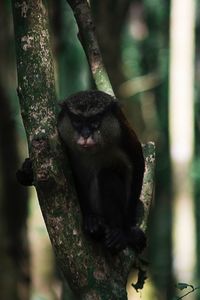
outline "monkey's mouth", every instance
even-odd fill
[[[78,140],[77,139],[77,144],[83,148],[93,148],[96,144],[93,138],[90,136],[86,138],[85,138],[81,136],[80,136]]]

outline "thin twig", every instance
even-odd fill
[[[72,9],[78,25],[79,31],[78,35],[81,43],[83,47],[88,60],[93,77],[95,82],[98,89],[106,92],[111,95],[115,95],[114,94],[111,84],[104,66],[101,54],[95,32],[95,28],[93,20],[92,21],[91,11],[87,0],[67,0]]]

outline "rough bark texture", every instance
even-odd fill
[[[33,161],[34,172],[35,176],[35,184],[41,208],[49,234],[57,259],[59,265],[74,292],[78,295],[79,299],[90,300],[102,299],[105,300],[123,300],[127,299],[126,290],[126,280],[134,258],[134,252],[127,250],[123,251],[120,255],[113,257],[100,246],[85,239],[81,229],[81,215],[74,191],[66,159],[63,154],[57,133],[56,125],[55,102],[55,88],[53,74],[53,64],[50,50],[47,19],[47,12],[42,0],[33,0],[25,1],[22,0],[18,1],[13,1],[13,5],[15,20],[17,55],[18,80],[21,109],[28,140],[30,156]],[[70,1],[73,3],[79,3],[82,1]],[[62,166],[66,166],[64,172]],[[84,28],[84,32],[89,29]]]
[[[148,222],[148,218],[150,211],[151,206],[153,197],[154,183],[154,179],[155,159],[155,145],[152,141],[147,144],[143,145],[143,152],[145,159],[145,171],[141,196],[140,198],[144,205],[144,214],[142,222],[140,226],[144,231],[146,231]]]

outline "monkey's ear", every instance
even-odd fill
[[[66,107],[66,100],[63,101],[58,103],[59,106],[62,110],[62,108]]]
[[[117,118],[117,119],[121,121],[121,119],[118,119],[118,111],[121,110],[121,105],[117,99],[111,103],[107,108],[106,111],[110,111],[108,110],[112,111]]]
[[[59,108],[60,106],[61,111],[66,112],[70,111],[69,110],[67,100],[65,100],[63,101],[58,103]]]

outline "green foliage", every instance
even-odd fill
[[[193,162],[191,174],[193,179],[198,182],[199,182],[200,178],[200,158],[196,157],[196,160],[195,158]]]
[[[135,41],[134,40],[132,36],[128,26],[126,25],[124,28],[123,34],[122,37],[122,53],[124,73],[127,78],[132,78],[140,75],[142,71],[140,62],[141,60],[141,54],[137,46],[137,42]]]
[[[150,18],[150,24],[158,27],[158,29],[160,25],[163,24],[164,20],[166,20],[167,16],[168,16],[167,1],[153,0],[144,0],[144,6],[149,18]]]
[[[58,54],[58,70],[59,98],[63,99],[72,94],[80,90],[86,90],[89,86],[89,71],[87,62],[86,57],[77,36],[78,32],[77,25],[72,12],[69,6],[65,0],[61,0],[61,7],[62,9],[61,14],[61,18],[62,26],[59,38],[61,44],[61,48]]]

